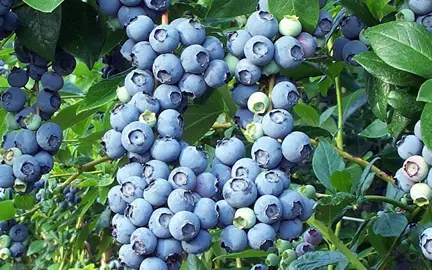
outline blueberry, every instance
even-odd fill
[[[143,178],[136,176],[133,176],[126,178],[121,185],[122,199],[128,203],[132,203],[135,199],[140,198],[143,196],[144,188],[145,190],[148,184]]]
[[[130,240],[132,248],[135,253],[139,255],[149,255],[155,251],[157,244],[157,239],[155,235],[147,228],[139,228],[133,232],[131,236],[131,240]]]
[[[140,15],[131,20],[131,22],[127,25],[126,29],[126,33],[129,39],[130,39],[136,42],[148,41],[149,39],[150,34],[154,27],[154,23],[152,19],[147,16],[143,15]]]
[[[240,229],[239,229],[232,225],[231,225],[224,228],[221,233],[221,247],[225,249],[228,253],[235,252],[240,252],[246,249],[248,244],[247,241],[247,236],[246,232]]]
[[[162,83],[167,84],[176,84],[180,80],[183,75],[183,69],[181,61],[176,55],[172,54],[162,54],[157,57],[154,61],[153,66],[153,73],[157,80]]]
[[[195,188],[196,184],[196,178],[195,174],[190,168],[186,167],[178,167],[171,171],[171,172],[168,178],[173,188],[173,189],[177,189],[192,190]]]
[[[258,82],[258,81],[261,77],[262,73],[261,68],[257,66],[252,63],[247,59],[241,59],[237,64],[235,70],[235,75],[238,81],[239,82],[245,85],[252,85]]]
[[[276,140],[270,137],[264,136],[255,141],[252,147],[251,151],[251,155],[254,160],[260,167],[268,169],[272,169],[276,167],[280,163],[282,159],[282,153],[281,144]]]
[[[269,136],[275,139],[282,139],[286,137],[292,130],[294,123],[293,118],[290,113],[284,110],[280,109],[276,109],[267,113],[264,117],[262,122],[264,133]]]
[[[418,205],[419,206],[427,205],[432,199],[432,189],[425,183],[417,183],[415,184],[414,184],[410,191],[410,196],[414,203]]]
[[[258,198],[254,206],[254,211],[256,215],[258,220],[263,223],[270,224],[277,222],[281,219],[283,210],[282,202],[276,197],[272,195],[265,195]]]
[[[156,248],[155,255],[166,262],[168,269],[179,269],[182,261],[182,257],[183,251],[181,244],[181,242],[171,238],[168,239],[159,239],[158,243]]]
[[[26,254],[27,249],[23,242],[13,242],[9,248],[11,255],[13,258],[17,258],[21,257]]]
[[[362,21],[358,17],[354,15],[351,15],[344,18],[341,23],[341,30],[344,37],[348,39],[353,40],[358,39],[361,31],[365,28],[365,26]]]
[[[223,187],[227,181],[231,178],[231,168],[223,164],[215,164],[210,172],[216,177],[218,185],[218,189],[222,191]]]
[[[200,174],[204,172],[206,170],[207,166],[207,158],[206,154],[202,148],[198,147],[189,146],[187,147],[181,151],[179,158],[179,162],[181,166],[189,168],[196,174]]]
[[[199,254],[203,253],[209,249],[211,245],[212,239],[212,235],[206,230],[200,230],[196,237],[193,239],[189,241],[182,241],[181,243],[184,251],[189,254]]]
[[[143,171],[143,176],[146,180],[146,181],[150,183],[152,181],[150,180],[163,179],[168,179],[168,178],[170,171],[169,167],[166,163],[159,160],[152,160],[145,163]]]
[[[162,259],[155,257],[149,257],[145,259],[144,259],[139,268],[141,270],[155,269],[162,270],[168,270],[168,268],[166,264]]]
[[[110,16],[116,16],[121,6],[121,4],[119,0],[97,0],[96,3],[98,7],[99,10],[104,14]]]
[[[432,12],[423,16],[418,17],[416,21],[418,24],[423,25],[431,34],[432,32]]]
[[[244,53],[244,49],[247,42],[252,36],[251,35],[248,31],[244,30],[238,30],[228,34],[227,39],[227,47],[231,55],[232,55],[239,58],[244,58],[245,54]]]
[[[366,45],[362,42],[360,41],[354,40],[349,42],[343,47],[342,54],[344,61],[353,66],[357,66],[359,65],[354,59],[353,61],[353,57],[361,53],[369,51]]]
[[[178,139],[182,136],[183,132],[184,124],[183,116],[178,112],[174,110],[170,109],[169,109],[162,111],[159,116],[157,124],[157,130],[160,136],[169,136]]]
[[[111,125],[114,129],[115,131],[120,132],[130,123],[134,121],[137,121],[139,116],[139,111],[135,106],[127,104],[117,104],[111,112],[110,121]]]
[[[54,163],[52,155],[45,151],[39,151],[34,157],[38,163],[39,163],[40,167],[41,174],[45,174],[49,173],[52,169],[54,165]]]
[[[268,270],[268,267],[262,264],[259,264],[252,266],[253,267],[249,270]]]
[[[171,109],[177,109],[181,103],[182,99],[182,94],[180,90],[177,86],[173,85],[161,84],[163,85],[158,86],[154,92],[153,97],[157,99],[159,103],[162,110]]]
[[[40,81],[44,73],[47,72],[48,68],[45,66],[41,67],[34,65],[36,64],[30,63],[27,67],[27,71],[29,75],[29,77],[36,81]]]
[[[63,77],[60,75],[54,72],[46,72],[42,75],[41,82],[44,89],[44,90],[55,91],[59,91],[62,87],[63,89],[64,82]]]
[[[10,86],[13,87],[18,87],[16,88],[24,87],[27,83],[29,79],[29,77],[27,73],[24,69],[13,67],[15,68],[12,68],[7,78],[7,80]]]
[[[265,93],[261,92],[255,92],[249,97],[247,105],[248,109],[253,113],[258,114],[262,114],[266,112],[270,106],[270,100],[268,96]]]
[[[131,176],[142,176],[143,174],[143,168],[141,164],[137,163],[131,163],[127,164],[123,165],[125,166],[120,167],[116,175],[117,181],[120,185],[121,184],[125,181],[124,180]]]
[[[35,115],[36,113],[36,109],[32,107],[25,107],[17,113],[15,114],[15,118],[17,122],[21,128],[25,128],[26,126],[26,119],[28,119],[31,115]]]
[[[422,151],[422,155],[426,162],[430,165],[432,165],[432,151],[431,151],[426,147],[428,146],[424,146]]]
[[[134,107],[138,109],[139,113],[143,113],[147,111],[154,113],[159,113],[160,109],[160,106],[158,100],[151,96],[151,95],[140,92],[135,94],[129,102],[129,104],[134,106]]]
[[[274,46],[271,40],[264,36],[254,36],[247,41],[244,48],[244,53],[247,59],[253,64],[259,66],[264,66],[268,64],[273,58],[274,54]]]
[[[135,95],[137,93],[142,92],[147,94],[151,94],[154,88],[154,80],[152,75],[148,72],[143,70],[137,69],[135,69],[128,74],[125,79],[125,87],[127,91],[127,92],[131,97]]]
[[[9,232],[9,235],[12,241],[17,242],[21,242],[25,240],[27,238],[28,234],[28,230],[25,226],[21,224],[17,224],[12,227]]]
[[[415,13],[418,15],[424,15],[432,11],[432,2],[431,2],[427,0],[409,0],[408,3],[409,8]]]
[[[298,40],[293,37],[289,36],[284,36],[276,41],[274,45],[275,47],[275,52],[274,59],[278,65],[284,68],[294,68],[300,65],[304,59],[305,55],[304,51],[301,44]]]
[[[207,172],[204,172],[197,176],[197,181],[196,185],[195,190],[200,196],[206,198],[210,198],[214,196],[219,191],[218,182],[217,178],[211,173]]]
[[[149,40],[152,47],[156,52],[161,54],[166,53],[170,53],[174,51],[178,46],[180,42],[180,36],[178,31],[173,26],[167,25],[160,25],[152,30]]]
[[[225,52],[223,46],[223,45],[219,39],[215,37],[211,36],[208,36],[204,41],[202,45],[205,49],[206,48],[210,55],[210,60],[217,60],[215,59],[223,60],[225,56]]]
[[[127,244],[122,246],[121,246],[119,250],[119,259],[122,264],[132,268],[137,269],[139,268],[141,263],[144,259],[144,256],[140,255],[134,250],[132,245],[131,244]]]
[[[117,18],[120,24],[123,28],[126,28],[131,21],[135,18],[141,15],[147,15],[145,10],[143,7],[139,6],[130,7],[126,6],[122,6],[118,11],[117,16]]]
[[[154,141],[154,137],[152,129],[146,124],[136,121],[132,122],[125,127],[122,132],[122,136],[121,140],[123,146],[127,151],[137,153],[143,153],[149,150]]]
[[[250,15],[247,21],[245,28],[252,36],[256,36],[261,35],[271,39],[277,34],[279,28],[278,23],[276,19],[273,15],[266,11],[258,10]]]
[[[195,206],[195,203],[196,197],[192,191],[181,189],[175,189],[169,194],[167,203],[170,210],[176,213],[183,211],[188,211],[192,212]]]
[[[284,81],[276,84],[272,92],[272,103],[275,109],[282,109],[289,110],[293,108],[297,103],[299,99],[299,93],[295,85],[292,83],[288,81]]]
[[[283,209],[283,219],[287,220],[291,220],[295,218],[299,217],[302,212],[304,205],[301,194],[295,191],[289,190],[285,190],[280,196],[279,198],[282,203]]]
[[[33,157],[29,155],[23,155],[21,156],[16,158],[16,159],[13,165],[13,172],[16,178],[17,178],[25,182],[34,182],[38,180],[41,174],[40,173],[40,168],[39,164],[34,157]]]
[[[206,32],[204,27],[200,22],[199,20],[195,19],[187,19],[182,21],[176,26],[176,28],[180,35],[180,39],[181,43],[185,46],[188,46],[196,44],[202,44],[204,41],[206,37]]]
[[[323,237],[320,231],[314,228],[310,228],[304,232],[303,237],[304,241],[313,245],[313,246],[317,246],[322,242],[323,238]]]
[[[235,209],[226,201],[224,200],[220,200],[216,202],[216,210],[218,214],[219,218],[217,226],[220,228],[224,228],[229,225],[233,224],[234,217],[235,213]]]
[[[409,136],[403,136],[401,140],[396,143],[397,149],[399,156],[403,159],[407,159],[412,156],[421,154],[423,148],[423,144],[416,136],[412,135],[407,135]]]
[[[428,228],[423,231],[422,231],[420,236],[419,239],[419,244],[423,254],[428,260],[430,260],[432,259],[430,243],[431,245],[431,240],[432,229],[430,228]]]
[[[282,144],[282,152],[284,156],[289,162],[296,163],[300,163],[308,157],[312,151],[312,146],[311,146],[309,137],[304,133],[296,131],[286,136]]]
[[[39,147],[36,140],[36,136],[34,132],[29,130],[20,130],[16,135],[14,141],[14,146],[19,149],[22,153],[23,154],[27,154],[32,155],[36,153],[38,151]]]
[[[126,152],[124,148],[121,143],[121,133],[114,130],[115,129],[110,129],[112,130],[107,131],[102,138],[102,143],[103,149],[106,155],[113,159],[118,159],[122,157]]]
[[[167,238],[171,237],[171,235],[169,231],[169,224],[171,219],[174,214],[172,211],[167,208],[160,208],[158,209],[157,209],[151,214],[148,225],[150,230],[153,232],[156,237],[161,238]]]
[[[127,154],[128,159],[130,163],[138,163],[143,165],[149,161],[151,160],[151,156],[149,152],[148,150],[148,152],[141,154],[140,154],[129,152]],[[121,146],[121,141],[120,144]]]
[[[219,215],[218,211],[216,209],[216,204],[212,199],[206,198],[202,198],[196,203],[194,211],[194,214],[199,218],[201,226],[201,229],[211,229],[215,228],[218,223],[218,219]]]
[[[232,96],[234,103],[241,107],[247,107],[247,102],[250,96],[254,93],[258,92],[259,90],[259,85],[256,84],[248,86],[249,85],[245,85],[238,83],[232,90]]]
[[[124,210],[126,209],[127,204],[122,198],[121,190],[121,186],[117,185],[117,186],[112,187],[108,193],[108,203],[111,210],[115,213],[120,214],[124,214]]]
[[[254,212],[251,208],[243,207],[245,208],[240,208],[236,210],[234,217],[233,223],[237,228],[242,229],[249,229],[255,225],[256,223],[256,216]]]
[[[135,225],[140,227],[145,226],[148,224],[151,215],[153,211],[152,205],[147,201],[145,199],[139,198],[134,199],[131,204],[127,206],[124,212],[126,217]]]
[[[350,42],[350,40],[344,37],[339,37],[334,40],[334,41],[332,49],[333,53],[333,58],[337,61],[343,61],[344,59],[342,54],[343,50],[343,49],[348,42]]]
[[[302,26],[300,21],[299,21],[298,17],[294,16],[285,16],[279,23],[279,31],[282,35],[287,36],[291,36],[295,37],[299,35],[300,34],[302,30]]]
[[[246,129],[248,124],[251,124],[254,120],[254,113],[253,113],[246,108],[239,108],[236,112],[233,118],[236,125],[244,129]]]
[[[282,180],[283,176],[275,170],[269,170],[271,171],[262,172],[259,174],[255,181],[256,187],[257,185],[257,190],[259,195],[270,195],[279,196],[285,188],[284,181]]]
[[[169,226],[170,233],[176,240],[183,241],[187,241],[191,240],[199,233],[200,227],[200,221],[197,215],[193,213],[185,211],[180,211],[175,214],[171,219]]]
[[[136,229],[136,227],[131,223],[129,219],[124,216],[119,215],[117,219],[113,220],[113,228],[112,235],[115,237],[116,241],[122,244],[129,244],[130,242],[130,237],[132,234]]]
[[[133,46],[131,55],[133,64],[139,68],[139,69],[146,70],[151,69],[153,63],[158,55],[157,54],[153,49],[148,41],[142,41],[137,43]]]
[[[156,139],[153,145],[150,150],[151,154],[154,159],[162,161],[168,163],[175,161],[178,157],[180,153],[180,145],[177,140],[174,139],[170,137],[162,137],[157,139]]]
[[[189,73],[185,73],[178,84],[178,86],[182,93],[186,96],[193,99],[196,98],[201,97],[206,91],[207,90],[207,86],[202,75],[200,75]]]
[[[323,37],[330,32],[333,26],[333,19],[330,14],[330,13],[324,10],[321,10],[319,14],[319,18],[317,26],[313,33],[314,36],[317,37]]]
[[[314,37],[310,34],[306,32],[301,32],[296,38],[300,43],[302,46],[304,53],[304,57],[307,58],[313,56],[315,52],[317,49],[317,42],[315,37]]]
[[[299,238],[303,230],[303,224],[299,219],[295,218],[296,219],[289,220],[285,220],[281,222],[280,227],[278,231],[278,236],[279,238],[284,240],[291,241]]]
[[[301,243],[296,247],[296,253],[297,257],[300,257],[306,253],[315,251],[315,249],[313,245],[309,243],[305,242]]]
[[[315,201],[304,196],[302,196],[303,209],[299,217],[300,220],[302,221],[306,221],[313,215],[314,211]]]
[[[13,2],[12,0],[5,0],[0,3],[0,15],[4,15],[11,9]]]
[[[51,152],[56,152],[60,147],[63,140],[63,136],[61,127],[58,125],[54,123],[44,123],[38,130],[36,134],[36,138],[38,143],[40,147],[46,151]]]
[[[182,65],[185,71],[190,73],[199,74],[204,73],[208,66],[210,61],[210,55],[208,51],[203,46],[199,45],[192,45],[183,50],[180,60],[181,58]]]
[[[254,203],[257,197],[257,190],[255,185],[251,180],[244,178],[232,178],[224,185],[223,190],[223,198],[232,206],[236,208],[246,207]]]
[[[258,223],[248,231],[247,235],[248,241],[249,246],[253,249],[266,251],[269,249],[274,246],[275,238],[276,238],[276,234],[274,230],[270,225],[263,223]]]
[[[225,61],[216,59],[217,60],[214,60],[210,61],[209,65],[204,74],[204,79],[207,85],[212,88],[217,88],[222,86],[226,84],[227,81],[230,77],[228,64]]]
[[[1,97],[1,102],[4,109],[9,112],[18,112],[23,109],[26,100],[26,96],[25,93],[22,89],[15,87],[11,87],[6,90],[6,91],[2,92]]]
[[[120,52],[125,59],[130,62],[132,62],[132,58],[131,53],[132,55],[132,50],[136,43],[133,40],[129,39],[125,41],[125,42],[122,46],[120,50]]]
[[[427,163],[423,157],[419,156],[415,155],[417,156],[412,156],[405,160],[404,165],[403,163],[404,174],[409,180],[415,182],[419,182],[425,179],[427,175],[428,171],[429,168]]]
[[[52,62],[52,67],[55,72],[63,76],[66,76],[71,74],[75,69],[76,65],[76,61],[74,57],[70,54],[69,53],[64,51],[65,50],[58,50],[55,55],[55,59],[53,63]]]
[[[10,188],[13,186],[15,179],[12,167],[8,165],[0,164],[0,175],[2,175],[2,177],[0,179],[0,188]]]
[[[237,138],[233,137],[231,138],[224,138],[224,139],[217,142],[215,153],[215,156],[223,163],[230,166],[232,165],[238,160],[244,157],[245,151],[245,147],[242,141]]]
[[[150,9],[160,11],[162,11],[167,10],[171,3],[171,0],[144,0],[145,5]]]
[[[61,99],[59,93],[55,92],[50,92],[45,90],[41,90],[38,94],[36,102],[37,107],[43,112],[50,114],[52,114],[58,110],[60,108],[61,104]]]
[[[167,203],[170,193],[171,195],[172,188],[170,184],[167,180],[161,179],[157,179],[152,181],[151,181],[146,189],[144,190],[143,195],[144,199],[148,201],[151,204],[156,207],[161,206]]]

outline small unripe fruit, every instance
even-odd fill
[[[130,101],[132,97],[129,95],[125,87],[124,86],[122,87],[117,88],[116,93],[117,93],[117,97],[122,103],[126,103]]]
[[[252,227],[256,224],[256,216],[254,212],[251,208],[239,208],[235,213],[233,224],[236,227],[240,229],[249,229]]]
[[[432,190],[427,184],[423,183],[417,183],[412,187],[410,191],[410,195],[414,202],[416,204],[420,206],[427,205],[432,198]]]
[[[11,255],[11,253],[9,249],[7,248],[4,248],[0,249],[0,259],[4,260],[4,261],[8,259]]]
[[[11,238],[7,235],[4,235],[0,236],[0,248],[8,248],[10,246],[11,242]]]
[[[156,125],[157,121],[156,114],[148,110],[144,111],[139,117],[139,121],[142,123],[144,123],[150,126],[150,127],[154,127]]]
[[[300,21],[299,21],[298,17],[294,16],[286,16],[280,21],[279,26],[279,31],[282,35],[287,36],[291,36],[295,37],[299,35],[300,34],[302,30],[302,26]]]
[[[229,69],[229,73],[230,71],[231,75],[234,75],[235,73],[235,68],[238,62],[239,62],[239,58],[236,57],[230,54],[228,54],[224,59],[224,60],[227,64]]]
[[[396,19],[405,21],[414,22],[415,20],[415,15],[413,11],[409,9],[401,9],[396,15]]]
[[[292,249],[286,249],[282,254],[282,262],[286,263],[284,264],[289,264],[295,260],[297,259],[297,255],[295,251]]]
[[[255,92],[249,97],[248,102],[248,108],[251,112],[261,114],[266,112],[270,105],[270,101],[267,95],[261,92]]]
[[[262,124],[254,122],[247,125],[244,134],[248,140],[255,141],[261,137],[265,136],[264,135]]]
[[[265,261],[266,264],[270,266],[278,266],[281,260],[281,258],[275,254],[274,253],[270,253],[267,257]]]
[[[427,175],[428,171],[428,165],[424,158],[421,156],[412,156],[406,160],[403,165],[404,171],[404,175],[408,177],[408,179],[414,182],[419,182],[425,179]]]

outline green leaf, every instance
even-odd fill
[[[329,108],[321,114],[319,118],[319,126],[323,126],[324,123],[331,117],[334,112],[336,108],[336,106],[334,106]]]
[[[220,114],[224,112],[224,108],[225,108],[223,100],[218,90],[214,90],[214,91],[204,104],[200,105],[193,105],[189,107],[186,111],[184,115],[184,133],[182,138],[190,144],[194,144],[204,136],[212,126],[215,122]]]
[[[317,203],[315,210],[315,218],[329,225],[333,222],[334,218],[339,215],[340,212],[346,207],[352,204],[355,200],[355,196],[352,194],[343,192],[339,192],[329,197],[321,198]]]
[[[28,195],[16,195],[14,198],[14,203],[16,208],[18,209],[31,210],[36,203],[36,199],[34,195],[30,195],[30,194]]]
[[[421,126],[422,138],[424,143],[427,147],[428,149],[432,149],[432,104],[426,104],[422,113],[421,118]]]
[[[23,5],[13,10],[19,16],[20,26],[16,33],[20,41],[29,49],[37,53],[48,60],[54,60],[55,53],[60,32],[62,17],[61,7],[56,8],[52,13],[44,13],[36,10],[26,5]]]
[[[317,111],[311,106],[306,104],[300,103],[296,105],[295,104],[294,111],[301,119],[304,123],[310,126],[319,126],[320,122],[320,117]]]
[[[392,116],[390,123],[388,124],[388,128],[389,132],[392,137],[398,137],[401,132],[407,127],[410,122],[410,119],[403,116],[399,111],[395,111]]]
[[[334,188],[331,183],[331,175],[336,171],[340,171],[345,169],[345,165],[343,160],[335,150],[328,142],[321,141],[318,146],[314,153],[312,163],[313,169],[316,176],[321,183],[329,190],[334,191]]]
[[[391,0],[365,0],[367,7],[368,5],[369,10],[373,15],[376,19],[380,20],[383,18],[384,14],[383,9],[384,11],[384,9],[390,1]]]
[[[314,252],[310,252],[303,255],[294,261],[289,265],[289,270],[303,270],[320,269],[323,267],[330,265],[336,265],[336,270],[341,270],[346,269],[349,263],[345,256],[341,252],[337,251],[318,251]]]
[[[211,6],[208,10],[206,16],[208,18],[229,18],[247,14],[251,13],[255,10],[257,6],[257,2],[248,0],[214,0]]]
[[[46,245],[46,244],[45,240],[35,240],[30,244],[28,248],[27,255],[28,256],[38,253],[44,249]]]
[[[1,121],[0,124],[0,135],[4,133],[7,129],[6,121]],[[8,112],[5,110],[0,110],[0,119],[5,119],[6,115]]]
[[[356,196],[359,197],[366,192],[366,191],[370,186],[375,175],[375,173],[370,173],[372,167],[374,163],[380,159],[380,157],[377,157],[370,162],[368,164],[364,169],[360,178],[357,190],[357,192]]]
[[[14,204],[15,203],[11,200],[6,200],[8,201],[4,201],[0,202],[0,221],[4,221],[7,220],[14,218],[16,211]]]
[[[365,94],[365,89],[361,88],[363,89],[359,89],[354,92],[343,98],[343,114],[345,118],[348,114],[353,105],[354,105],[360,100],[364,98]]]
[[[368,232],[367,236],[369,241],[373,247],[380,257],[381,258],[385,258],[388,252],[391,248],[392,244],[395,239],[396,238],[386,238],[374,233],[374,224],[372,221],[368,228]]]
[[[187,269],[190,270],[206,270],[206,268],[204,264],[196,255],[190,254],[189,253],[187,260]]]
[[[432,103],[432,79],[430,79],[422,84],[419,91],[417,98],[417,101]]]
[[[388,65],[382,60],[373,52],[367,52],[355,56],[355,60],[362,66],[371,74],[379,79],[385,83],[397,85],[402,86],[416,86],[421,83],[421,79],[415,75],[392,67]]]
[[[123,85],[125,78],[130,71],[130,69],[107,79],[101,81],[95,84],[89,89],[87,94],[85,98],[81,103],[78,109],[78,113],[90,110],[96,108],[98,108],[116,99],[116,92],[117,88]]]
[[[316,63],[312,63],[304,62],[299,66],[293,69],[282,69],[280,73],[282,75],[284,75],[292,78],[295,80],[299,80],[311,77],[315,77],[324,75],[324,71],[319,69],[316,65],[313,65]],[[312,83],[315,84],[317,83]]]
[[[248,258],[258,258],[267,257],[267,255],[271,252],[266,251],[254,250],[250,249],[241,252],[235,253],[226,254],[218,256],[214,258],[213,257],[213,261],[217,260],[228,259],[232,259],[239,258],[243,259]]]
[[[59,40],[59,45],[64,49],[84,62],[90,70],[93,66],[98,59],[105,42],[104,30],[98,19],[98,12],[93,7],[86,3],[79,0],[68,0],[62,6],[62,21],[61,34]]]
[[[122,43],[126,38],[126,34],[124,30],[125,29],[118,29],[112,32],[110,28],[105,34],[105,40],[104,45],[101,51],[100,56],[104,56],[110,52],[117,46]]]
[[[313,138],[318,137],[322,137],[331,138],[332,136],[332,134],[328,131],[324,129],[319,127],[305,126],[294,126],[293,131],[300,131],[307,134],[309,137]]]
[[[373,76],[366,72],[366,90],[368,101],[369,106],[377,118],[382,121],[387,121],[387,108],[388,106],[387,99],[388,93],[394,88],[390,84],[386,83],[381,80]]]
[[[83,101],[81,101],[74,104],[63,109],[57,114],[52,119],[52,121],[58,124],[64,129],[70,128],[83,121],[86,120],[97,111],[100,107],[98,107],[78,113],[78,108],[82,105]]]
[[[64,0],[23,0],[26,4],[30,6],[34,9],[39,11],[49,13],[56,9]]]
[[[280,21],[285,15],[293,15],[298,16],[304,30],[311,33],[315,30],[318,21],[319,15],[319,8],[318,1],[302,0],[268,0],[269,9],[273,15],[277,17]]]
[[[395,68],[428,78],[432,78],[432,69],[429,67],[432,66],[432,38],[429,32],[422,26],[414,22],[400,21],[394,21],[373,27],[366,30],[365,33],[370,42],[373,49],[378,56],[387,64]]]
[[[331,178],[331,183],[338,191],[345,192],[350,192],[352,183],[352,179],[350,174],[347,170],[344,170],[340,171],[336,171],[332,173]]]
[[[380,22],[376,19],[374,17],[369,10],[365,3],[361,0],[342,0],[342,5],[347,8],[360,18],[362,22],[366,24],[368,26],[373,26],[379,23]]]
[[[361,132],[357,135],[367,138],[379,138],[384,137],[389,135],[388,126],[387,128],[387,123],[380,121],[382,120],[377,119],[373,122]]]
[[[404,116],[408,118],[411,118],[420,114],[424,106],[424,103],[416,101],[416,97],[403,90],[393,90],[388,94],[387,99],[388,104],[396,110],[398,111]]]
[[[402,214],[396,213],[390,212],[392,213],[385,213],[380,216],[375,222],[373,228],[374,233],[380,235],[384,237],[396,237],[400,235],[404,230],[408,223],[408,221],[406,217]]]

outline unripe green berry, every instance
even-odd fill
[[[144,111],[139,117],[139,122],[144,123],[150,126],[150,127],[154,127],[156,125],[157,121],[156,114],[148,110]]]
[[[235,68],[239,60],[238,58],[230,54],[228,54],[224,59],[224,60],[227,64],[229,69],[229,71],[232,75],[235,74]]]
[[[236,227],[240,229],[249,229],[253,227],[256,223],[256,216],[253,210],[254,209],[246,208],[239,208],[235,213],[233,224]]]
[[[20,128],[20,127],[17,121],[16,120],[15,114],[9,112],[8,114],[7,112],[5,119],[7,127],[10,130],[16,130]]]
[[[1,236],[0,237],[0,248],[8,248],[10,246],[11,242],[11,237],[10,239],[9,235],[3,235]]]
[[[27,188],[27,183],[19,179],[17,179],[14,181],[14,185],[13,187],[16,192],[25,192]]]
[[[286,240],[280,239],[278,239],[276,244],[279,254],[282,254],[285,250],[293,248],[293,246],[291,242]]]
[[[294,249],[300,244],[303,242],[303,238],[301,237],[300,236],[297,240],[293,241],[292,240],[293,249]]]
[[[298,187],[297,191],[303,195],[310,199],[312,199],[316,198],[316,190],[314,186],[310,185],[304,185],[306,186],[302,186]]]
[[[432,190],[427,184],[423,183],[417,183],[412,187],[410,191],[410,195],[416,205],[421,206],[429,204],[429,203],[432,198]]]
[[[274,75],[278,73],[279,73],[280,69],[279,65],[273,60],[269,63],[270,64],[265,65],[262,70],[262,74],[269,76],[270,75]]]
[[[255,92],[249,97],[247,105],[249,110],[254,113],[261,114],[265,113],[269,107],[270,105],[270,101],[267,95],[262,92]]]
[[[0,259],[5,260],[7,260],[11,255],[11,253],[9,249],[7,248],[3,248],[1,249],[0,250]]]
[[[299,21],[298,17],[294,16],[286,16],[280,21],[279,26],[279,31],[282,35],[295,37],[299,35],[300,34],[302,30],[302,26],[300,21]]]
[[[124,86],[122,87],[117,88],[116,93],[117,93],[117,97],[122,103],[126,103],[130,101],[131,100],[131,96],[128,93],[125,87]]]
[[[282,262],[289,265],[292,262],[297,259],[297,257],[296,252],[292,249],[288,249],[283,252],[281,258],[282,256]]]
[[[270,253],[267,257],[265,261],[265,263],[269,266],[278,266],[281,260],[281,258],[275,254],[274,253]]]
[[[365,44],[365,45],[369,46],[371,45],[369,40],[365,35],[364,33],[365,29],[364,29],[360,32],[359,36],[359,40]]]
[[[407,8],[406,9],[402,9],[396,14],[396,18],[397,20],[401,20],[410,22],[414,22],[415,20],[415,15],[413,11]]]
[[[244,134],[247,138],[247,139],[251,141],[255,141],[261,137],[265,136],[264,135],[264,133],[263,128],[261,123],[252,122],[246,126],[246,130],[245,130]]]
[[[415,182],[419,182],[425,179],[428,173],[428,169],[429,169],[428,165],[424,158],[421,156],[412,156],[405,160],[405,161],[403,165],[404,171],[404,175],[411,181]]]
[[[29,114],[24,120],[25,127],[30,130],[34,131],[38,129],[41,125],[42,121],[42,118],[37,114]]]
[[[2,154],[1,159],[4,163],[12,166],[14,163],[15,159],[22,155],[22,151],[18,148],[16,148],[14,147],[3,151]]]

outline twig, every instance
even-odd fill
[[[340,77],[336,77],[335,79],[335,83],[337,99],[338,119],[338,130],[336,138],[336,143],[338,148],[342,150],[343,150],[343,111],[342,96],[341,81]]]
[[[164,11],[162,14],[162,19],[161,17],[162,21],[162,24],[169,24],[169,21],[168,10]]]

